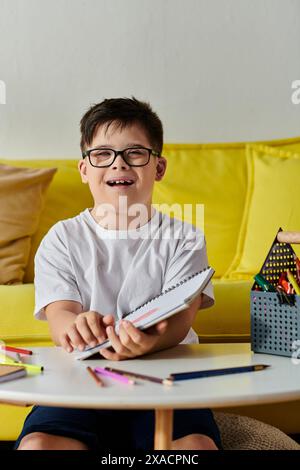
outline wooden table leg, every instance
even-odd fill
[[[172,437],[173,427],[173,409],[155,409],[155,433],[154,450],[170,450],[171,448]]]

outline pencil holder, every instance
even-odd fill
[[[257,286],[256,282],[252,285],[251,296],[251,348],[254,352],[271,354],[291,357],[295,349],[299,348],[300,332],[300,295],[288,295],[289,303],[283,302],[279,293],[275,292],[268,292],[256,290]],[[290,244],[277,242],[277,235],[260,271],[260,274],[276,288],[280,276],[282,272],[288,269],[295,275],[296,271],[294,256],[294,251]]]

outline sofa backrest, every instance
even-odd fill
[[[221,277],[225,273],[235,254],[240,224],[244,210],[247,181],[245,150],[245,143],[226,144],[165,144],[163,154],[167,159],[167,171],[162,181],[155,183],[153,198],[153,204],[179,204],[181,208],[185,204],[204,204],[204,228],[200,219],[200,228],[204,229],[206,238],[209,263],[216,271],[215,277]],[[77,166],[78,160],[11,160],[5,159],[0,162],[16,166],[33,167],[54,167],[58,169],[47,191],[45,205],[41,215],[38,229],[32,239],[31,252],[24,279],[24,283],[29,283],[33,281],[34,273],[34,257],[41,240],[53,224],[60,220],[75,216],[87,207],[93,207],[93,201],[88,185],[82,183]],[[300,138],[264,142],[265,144],[300,152]],[[194,223],[199,222],[194,211],[191,220],[185,219]],[[181,214],[174,210],[174,216],[180,216]]]

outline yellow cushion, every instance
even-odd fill
[[[58,170],[54,177],[45,197],[45,204],[41,214],[39,224],[37,230],[32,238],[31,248],[24,278],[24,282],[28,283],[33,282],[34,272],[34,257],[41,240],[53,224],[60,220],[75,216],[87,207],[93,207],[93,200],[89,190],[88,185],[82,184],[77,165],[78,160],[0,160],[0,164],[10,162],[13,166],[24,167],[46,168],[55,166]]]
[[[300,186],[299,182],[300,168],[300,152],[298,154],[262,145],[249,145],[246,150],[247,154],[248,176],[248,188],[244,213],[241,226],[236,255],[228,274],[229,279],[248,279],[259,272],[280,226],[285,230],[299,230],[300,218]],[[300,247],[295,246],[295,251],[300,251]]]
[[[209,144],[205,145],[193,144],[165,144],[163,152],[167,159],[167,171],[162,181],[155,184],[153,198],[154,204],[179,204],[182,208],[184,204],[204,204],[204,227],[206,238],[209,263],[216,270],[215,277],[223,275],[234,257],[240,219],[243,211],[246,181],[246,169],[243,144]],[[191,222],[196,223],[196,214],[194,208]],[[203,222],[200,217],[200,229]],[[234,177],[235,185],[231,184]],[[178,213],[173,213],[177,217]]]
[[[37,231],[40,215],[44,205],[44,196],[56,170],[55,168],[47,169],[40,169],[20,168],[9,165],[1,165],[0,166],[0,284],[18,284],[22,282],[30,251],[31,236]]]
[[[167,171],[162,181],[155,184],[153,196],[153,202],[157,204],[179,204],[182,208],[184,204],[204,204],[204,227],[207,244],[208,259],[210,264],[215,270],[215,278],[221,277],[227,273],[235,257],[241,222],[244,210],[247,186],[247,167],[245,151],[245,143],[229,143],[223,144],[213,143],[211,144],[164,144],[163,154],[167,159]],[[300,152],[300,137],[282,140],[266,141],[265,145]],[[194,211],[191,221],[195,224],[196,220]],[[200,216],[200,229],[202,222]],[[186,221],[190,221],[188,216]]]

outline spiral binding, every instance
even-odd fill
[[[135,312],[156,299],[164,295],[168,292],[178,287],[197,275],[211,268],[208,265],[207,267],[193,274],[182,280],[173,286],[161,292],[161,293],[150,299],[141,305],[137,307],[133,310],[126,314],[126,316],[127,316]]]

